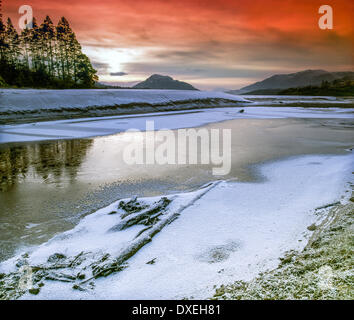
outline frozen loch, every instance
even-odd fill
[[[305,228],[313,223],[318,224],[326,216],[322,207],[338,201],[347,202],[346,190],[351,178],[353,154],[343,156],[302,156],[265,164],[257,167],[259,178],[257,182],[245,183],[226,181],[211,183],[195,191],[152,198],[136,198],[120,200],[86,217],[72,230],[56,236],[48,242],[31,250],[25,255],[19,255],[1,264],[0,272],[11,273],[25,263],[33,268],[33,279],[44,285],[36,298],[59,299],[87,298],[92,299],[149,299],[206,298],[212,295],[215,285],[227,284],[236,280],[250,280],[260,272],[277,266],[280,258],[286,251],[303,249],[311,232]],[[33,295],[26,293],[22,298],[31,299]]]

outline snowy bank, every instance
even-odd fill
[[[6,273],[3,278],[7,286],[16,286],[16,272],[26,264],[32,267],[34,284],[37,296],[27,293],[22,298],[59,299],[143,299],[205,298],[213,294],[214,286],[241,280],[248,281],[264,271],[276,267],[284,253],[290,250],[301,250],[312,233],[306,228],[313,224],[319,224],[325,217],[327,211],[319,208],[338,201],[348,201],[344,195],[351,177],[353,154],[343,156],[306,156],[265,164],[260,169],[261,181],[253,183],[222,182],[214,183],[192,192],[153,198],[136,198],[121,200],[86,217],[72,230],[59,235],[28,253],[9,260],[0,265],[0,272]]]
[[[9,125],[0,125],[0,143],[48,140],[82,138],[109,135],[125,131],[133,128],[146,131],[146,121],[154,121],[155,126],[155,130],[166,129],[171,129],[188,128],[201,126],[206,124],[236,119],[270,119],[293,118],[343,119],[353,119],[354,109],[348,108],[313,108],[279,107],[243,107],[230,107],[184,111],[179,111],[157,112],[138,115],[131,115],[87,118],[66,120],[47,121],[23,124]]]
[[[322,96],[302,96],[298,95],[294,96],[280,95],[244,95],[245,98],[253,102],[253,105],[261,105],[265,106],[269,105],[278,106],[284,105],[291,106],[302,104],[307,106],[316,105],[320,107],[322,105],[334,106],[338,106],[342,105],[344,107],[354,107],[354,97],[344,97]]]
[[[332,205],[327,218],[320,225],[312,226],[315,230],[305,249],[301,252],[290,251],[282,260],[278,267],[255,278],[250,282],[238,281],[232,284],[218,288],[213,298],[237,300],[317,300],[354,300],[353,283],[354,273],[352,253],[353,249],[354,197],[348,203]]]
[[[89,116],[94,115],[98,116],[116,114],[137,113],[170,110],[181,110],[201,107],[214,106],[237,105],[248,101],[241,97],[221,92],[214,92],[183,90],[145,90],[125,89],[115,90],[111,89],[103,90],[96,89],[92,90],[32,90],[0,89],[0,116],[8,121],[14,121],[26,117],[26,119],[48,119],[59,116]]]

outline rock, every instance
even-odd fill
[[[106,254],[101,260],[101,261],[96,264],[92,266],[92,273],[94,278],[106,277],[113,273],[121,271],[126,268],[126,265],[121,263],[120,261],[113,259],[108,259],[109,255],[110,254]]]
[[[350,200],[352,202],[354,202],[354,197],[351,197]]]
[[[122,209],[128,214],[135,213],[141,211],[147,207],[146,205],[142,204],[140,204],[137,200],[137,196],[133,196],[131,200],[127,201],[128,202],[121,201],[118,206],[118,209]],[[123,215],[122,218],[123,218],[127,215]]]
[[[40,290],[40,288],[31,288],[30,290],[29,288],[29,293],[34,294],[32,295],[36,295],[39,294]]]
[[[240,113],[244,113],[245,111],[246,110],[242,109],[238,112]]]
[[[12,291],[16,289],[14,287],[6,286],[3,288],[5,291]]]
[[[57,281],[66,282],[72,282],[77,279],[73,276],[69,274],[67,274],[60,272],[50,272],[45,276],[45,280]]]
[[[18,268],[22,268],[20,267],[26,266],[28,265],[28,261],[25,259],[21,259],[17,261],[16,266]]]
[[[313,231],[317,229],[316,225],[314,224],[311,225],[306,228],[310,231]]]
[[[152,265],[156,263],[156,258],[155,258],[151,260],[146,263],[147,264],[151,264]]]
[[[281,262],[282,265],[287,264],[292,262],[293,258],[293,254],[289,253],[287,254],[283,257],[279,258]],[[261,274],[260,275],[261,277]]]
[[[86,278],[86,275],[83,273],[78,273],[77,275],[77,279],[78,279],[82,280]]]
[[[47,262],[48,261],[50,263],[55,263],[66,258],[66,256],[62,254],[58,253],[56,253],[52,255],[48,258]]]
[[[217,289],[216,290],[216,294],[215,292],[214,297],[216,297],[221,296],[225,294],[225,289],[224,285],[221,285],[221,287]]]
[[[74,284],[72,288],[75,290],[84,291],[86,290],[80,286],[76,284]]]

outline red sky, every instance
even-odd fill
[[[352,24],[354,8],[354,0],[254,0],[250,1],[238,0],[82,0],[59,1],[45,0],[3,0],[3,12],[5,17],[10,16],[15,23],[19,20],[18,8],[24,4],[31,5],[35,16],[41,21],[48,13],[55,23],[62,15],[68,19],[84,49],[98,70],[101,81],[109,81],[127,85],[143,79],[154,73],[167,74],[203,89],[226,88],[238,88],[276,73],[296,72],[306,69],[323,69],[331,71],[353,70],[354,37]],[[334,16],[334,30],[321,30],[318,25],[319,16],[318,9],[323,4],[332,5]]]

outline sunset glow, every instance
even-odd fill
[[[244,1],[238,0],[182,0],[178,1],[148,0],[125,1],[121,0],[78,0],[64,1],[30,0],[25,3],[31,5],[35,16],[41,22],[47,13],[55,23],[62,15],[68,19],[80,42],[97,70],[101,82],[109,82],[127,86],[144,79],[154,73],[165,74],[190,83],[201,89],[235,89],[277,73],[295,72],[307,69],[324,69],[330,71],[353,70],[353,51],[354,39],[352,22],[354,9],[354,2],[350,0],[323,1],[265,0]],[[334,30],[321,30],[318,25],[319,14],[318,9],[323,4],[332,5],[334,13]],[[16,24],[19,18],[18,8],[24,4],[23,0],[3,0],[3,13],[5,17],[10,16]]]

